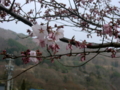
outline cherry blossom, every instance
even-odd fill
[[[33,36],[37,36],[37,38],[35,38],[32,40],[38,44],[36,45],[40,45],[41,47],[45,47],[45,40],[47,33],[48,35],[47,28],[47,27],[43,25],[41,25],[35,24],[37,25],[33,25],[32,28],[33,32]]]
[[[80,56],[80,61],[85,61],[86,59],[86,57],[84,53],[76,55],[79,56]]]
[[[33,38],[33,40],[37,45],[41,47],[45,47],[46,45],[46,40],[43,39]]]
[[[32,26],[33,34],[35,37],[36,35],[39,40],[43,40],[46,39],[46,36],[49,41],[50,39],[55,41],[58,40],[64,36],[63,32],[65,32],[60,28],[55,31],[53,31],[51,30],[48,34],[47,29],[47,27],[43,25],[39,25],[37,24]]]
[[[29,60],[30,50],[25,50],[27,51],[21,52],[22,57],[23,55],[22,59],[24,64],[25,64],[29,63],[30,59]]]
[[[33,36],[33,32],[30,31],[32,30],[27,29],[27,33],[30,34],[28,35],[32,37]]]
[[[104,24],[106,25],[103,25],[104,32],[102,33],[107,34],[110,36],[112,36],[113,32],[113,31],[112,27],[108,24]]]
[[[30,62],[37,63],[38,63],[38,59],[35,57],[31,57],[29,58]],[[30,51],[30,56],[36,56],[36,51]]]
[[[56,28],[56,32],[54,29],[53,31],[51,27],[48,27],[49,31],[48,33],[47,28],[47,27],[43,25],[39,25],[37,24],[33,26],[32,25],[33,34],[32,35],[37,37],[38,38],[33,38],[33,41],[37,43],[36,44],[42,47],[45,47],[47,44],[50,50],[51,49],[54,53],[58,52],[59,47],[56,43],[56,41],[57,41],[64,36],[63,32],[65,32],[60,28],[64,28],[62,26],[58,27],[56,25],[57,30]],[[31,32],[27,32],[29,33],[30,36],[31,34]]]
[[[64,37],[64,33],[63,35],[64,31],[62,29],[58,29],[55,31],[51,31],[48,35],[48,39],[51,40],[57,41],[61,38]]]
[[[113,34],[114,32],[116,39],[118,36],[118,32],[119,34],[118,28],[120,28],[120,26],[116,24],[110,25],[112,23],[107,24],[103,25],[104,32],[102,33],[104,34],[108,34],[110,36],[114,35]]]
[[[55,33],[52,31],[48,34],[47,39],[50,40],[54,40],[55,42]]]
[[[85,40],[81,42],[76,41],[76,47],[79,47],[81,49],[82,48],[86,48],[87,46],[86,40]]]
[[[38,49],[36,52],[36,56],[40,56],[36,58],[39,59],[37,60],[42,61],[42,58],[40,57],[42,54]]]
[[[51,49],[54,53],[54,54],[58,52],[58,48],[59,49],[61,48],[56,44],[51,44],[53,45],[49,45],[48,49]]]
[[[81,61],[85,61],[86,57],[85,59],[85,55],[84,55],[82,56],[81,57]]]
[[[44,36],[48,34],[47,31],[47,27],[43,25],[41,25],[35,24],[37,25],[33,25],[32,28],[33,31],[33,35],[37,36],[38,39],[44,39],[46,37]]]
[[[87,46],[86,40],[82,41],[83,42],[76,41],[72,39],[72,41],[71,39],[66,47],[67,51],[68,49],[72,50],[72,44],[70,44],[71,41],[75,42],[75,46],[78,47],[80,48],[78,49],[86,48]]]
[[[64,31],[61,29],[57,29],[55,33],[55,39],[58,40],[59,40],[59,39],[64,37]]]

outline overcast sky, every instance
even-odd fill
[[[25,23],[19,22],[17,23],[19,24],[15,24],[14,20],[13,22],[5,23],[7,22],[1,23],[0,24],[1,29],[2,28],[11,30],[17,33],[22,33],[27,34],[26,31],[27,29],[31,29],[31,27],[24,24]],[[96,38],[96,34],[95,36],[94,34],[92,39],[87,39],[86,37],[86,33],[77,32],[73,30],[70,29],[72,28],[65,28],[64,33],[65,37],[69,38],[73,38],[71,37],[75,35],[75,38],[78,40],[84,40],[82,38],[86,39],[91,42],[95,42],[93,41],[98,42],[99,42],[99,38],[97,36]],[[120,0],[112,0],[112,4],[119,6],[118,1]],[[61,2],[64,1],[65,3],[65,0],[61,0]],[[23,0],[19,0],[21,3],[22,1]],[[25,7],[28,8],[30,7]],[[15,0],[17,1],[18,1],[18,0]]]

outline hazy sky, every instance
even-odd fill
[[[24,24],[25,23],[19,22],[18,21],[18,25],[17,23],[16,25],[14,21],[7,23],[6,22],[2,23],[0,23],[0,27],[14,31],[17,33],[22,33],[27,34],[26,31],[27,29],[31,29],[31,27]],[[78,40],[83,40],[83,38],[88,40],[88,41],[92,42],[96,41],[94,42],[99,42],[99,38],[97,36],[96,38],[96,34],[95,36],[94,34],[92,39],[87,39],[86,37],[86,33],[77,32],[73,30],[70,29],[72,28],[65,28],[64,33],[65,37],[72,38],[72,36],[76,35],[75,36],[75,38]],[[112,4],[120,6],[119,5],[117,2],[120,0],[112,0]],[[61,2],[64,1],[65,3],[65,0],[61,0]],[[19,1],[22,2],[22,0]],[[30,7],[25,7],[28,8]],[[19,0],[15,0],[17,1]]]

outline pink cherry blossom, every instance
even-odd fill
[[[55,53],[53,54],[57,53],[60,48],[57,44],[51,44],[53,45],[49,45],[48,49],[50,49]]]
[[[75,42],[75,46],[81,48],[79,49],[83,48],[86,48],[87,46],[86,40],[85,40],[81,42],[77,41]]]
[[[118,32],[119,34],[118,28],[120,28],[117,24],[114,24],[114,26],[111,26],[110,23],[108,24],[103,25],[104,32],[102,33],[105,34],[109,34],[107,35],[112,36],[114,31],[115,34],[116,39],[118,36]]]
[[[33,38],[33,40],[38,46],[45,47],[46,45],[46,41],[44,39],[42,40],[43,39]]]
[[[23,55],[22,59],[24,64],[30,63],[29,62],[30,60],[28,56],[30,55],[30,50],[25,50],[27,51],[21,52],[22,57]]]
[[[47,34],[48,36],[47,27],[43,25],[39,25],[37,24],[32,26],[33,34],[34,35],[38,37],[36,38],[43,39],[44,39]]]
[[[48,37],[45,39],[45,41],[48,46],[51,45],[55,44],[55,41],[51,39]]]
[[[55,39],[58,40],[59,40],[59,39],[64,37],[64,31],[61,29],[57,29],[55,33]]]
[[[39,25],[37,24],[33,26],[32,25],[33,32],[33,36],[36,36],[38,38],[33,38],[33,41],[36,43],[38,43],[36,44],[42,47],[45,47],[47,44],[50,50],[51,49],[54,53],[58,52],[59,47],[56,43],[56,41],[57,41],[64,36],[63,32],[65,32],[60,28],[63,28],[63,26],[59,26],[55,27],[57,28],[55,32],[55,30],[53,31],[51,27],[48,34],[47,27],[43,25]]]
[[[51,31],[48,35],[47,39],[48,38],[50,40],[54,40],[55,42],[55,33]]]
[[[56,41],[58,41],[61,37],[62,39],[64,35],[63,32],[65,32],[61,29],[57,29],[56,31],[52,31],[48,34],[48,38],[53,40]]]
[[[30,58],[30,62],[37,63],[38,63],[38,61],[36,57],[30,57],[29,60]],[[36,51],[30,51],[30,56],[36,56]]]
[[[84,55],[82,56],[81,57],[81,61],[85,61],[85,55]]]
[[[83,54],[79,54],[76,56],[80,56],[80,61],[85,61],[86,59],[85,54],[81,53]]]
[[[55,31],[50,31],[48,35],[48,33],[46,29],[47,29],[47,27],[43,25],[39,25],[37,24],[32,26],[33,31],[33,35],[38,37],[36,38],[39,39],[41,41],[42,41],[47,38],[48,40],[52,40],[56,41],[63,37],[64,36],[63,32],[65,32],[60,28],[59,28]]]
[[[109,24],[104,24],[106,25],[103,25],[104,32],[102,33],[107,34],[110,36],[112,36],[112,31],[113,33],[112,28]]]

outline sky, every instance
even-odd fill
[[[87,39],[87,41],[92,42],[96,42],[100,43],[100,41],[101,43],[100,38],[96,37],[96,35],[95,33],[92,37],[92,39],[88,39],[86,36],[86,34],[84,31],[83,33],[81,32],[75,31],[69,27],[65,28],[64,29],[64,37],[70,38],[71,39],[75,34],[75,39],[80,41],[81,40]],[[0,27],[2,28],[11,30],[17,33],[22,33],[27,34],[26,31],[28,29],[32,30],[31,27],[21,22],[19,22],[16,24],[15,25],[15,21],[11,21],[13,22],[6,23],[8,22],[0,23]],[[119,4],[117,2],[120,0],[112,0],[112,4],[119,6]],[[29,9],[29,6],[26,6],[25,9]],[[65,3],[65,0],[61,0],[61,2],[64,1]],[[23,0],[20,0],[21,4]],[[32,7],[33,7],[33,5],[29,5]],[[42,21],[37,21],[40,22]],[[15,0],[17,1],[19,0]]]

